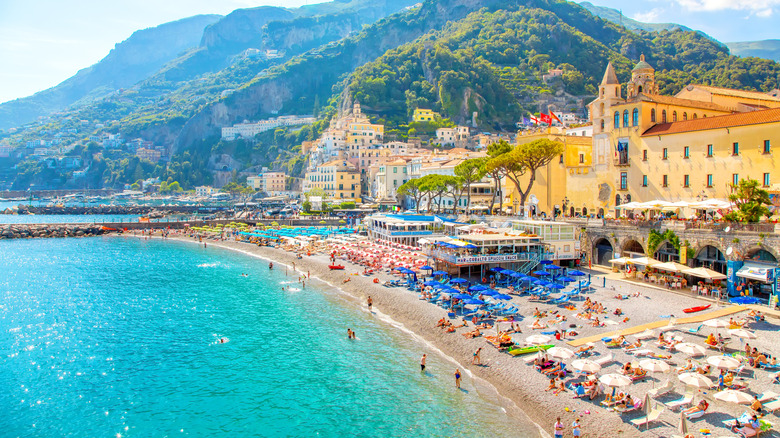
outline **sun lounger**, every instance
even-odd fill
[[[701,324],[695,329],[691,328],[687,329],[688,334],[689,333],[696,334],[700,331],[703,326],[703,324]]]
[[[780,400],[776,399],[762,405],[763,409],[773,412],[778,409],[780,409]]]
[[[604,366],[608,363],[612,362],[613,360],[613,356],[614,355],[610,354],[609,355],[602,357],[593,361],[597,363],[603,367]]]
[[[762,404],[771,400],[777,399],[780,394],[778,394],[772,391],[765,391],[759,396],[759,400]]]
[[[706,409],[704,410],[699,410],[689,414],[685,414],[687,420],[692,420],[697,419],[703,417],[707,410]]]
[[[615,406],[614,410],[622,414],[640,410],[642,408],[643,402],[640,398],[640,400],[636,400],[634,404],[631,406],[626,408],[618,407],[620,406]]]
[[[653,355],[653,351],[649,349],[639,349],[633,351],[633,354],[638,357]]]
[[[759,363],[760,367],[761,368],[769,370],[773,370],[780,369],[780,364],[770,365],[772,364],[764,363]]]
[[[669,391],[674,388],[674,385],[669,378],[664,383],[664,384],[658,387],[651,389],[647,394],[652,398],[654,398]]]
[[[660,416],[660,415],[664,410],[663,406],[662,408],[653,409],[647,416],[638,418],[630,421],[634,426],[638,428],[649,423],[657,420]]]
[[[669,409],[681,408],[688,405],[692,402],[694,396],[693,391],[687,390],[683,397],[679,399],[669,402],[665,404]]]

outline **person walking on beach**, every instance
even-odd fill
[[[481,365],[481,361],[480,354],[482,347],[479,347],[474,353],[473,355],[472,364],[476,364]]]
[[[456,369],[455,374],[455,382],[456,388],[460,389],[461,375],[459,369]]]
[[[576,418],[572,424],[572,431],[573,437],[581,437],[581,430],[579,420],[580,419]]]
[[[420,362],[421,370],[421,372],[424,372],[426,367],[427,355],[428,354],[423,354],[423,355]]]
[[[562,438],[563,436],[563,432],[564,426],[562,422],[561,421],[560,417],[558,417],[555,424],[554,425],[554,437],[557,438]]]
[[[372,307],[373,301],[371,297],[372,296],[368,296],[367,301],[368,310],[371,311],[372,311]]]

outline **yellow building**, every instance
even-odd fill
[[[441,117],[439,114],[429,109],[424,109],[418,108],[414,110],[413,117],[413,122],[432,122]]]
[[[306,173],[306,188],[309,190],[316,188],[322,189],[325,193],[326,198],[335,200],[344,201],[352,200],[356,202],[360,202],[361,188],[361,180],[360,175],[355,166],[347,161],[343,160],[334,160],[325,163],[319,166],[312,171]]]

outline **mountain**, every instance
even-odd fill
[[[662,94],[672,94],[691,83],[768,91],[779,86],[780,64],[765,59],[732,57],[724,46],[696,32],[674,29],[655,32],[634,31],[597,17],[578,4],[561,0],[429,0],[411,9],[390,1],[357,0],[326,3],[337,12],[321,15],[277,9],[239,11],[206,28],[199,47],[190,50],[130,88],[52,118],[50,122],[0,137],[15,147],[31,141],[51,139],[57,133],[77,131],[65,140],[82,145],[88,136],[119,132],[126,140],[141,138],[163,147],[171,162],[157,164],[143,161],[122,147],[104,148],[89,143],[74,151],[89,164],[87,176],[75,183],[67,171],[45,166],[35,159],[0,159],[0,166],[12,167],[13,188],[57,186],[121,187],[147,177],[175,180],[186,188],[237,177],[244,170],[259,166],[285,170],[300,177],[307,157],[300,153],[302,142],[317,138],[333,116],[359,101],[373,120],[387,125],[386,134],[403,139],[430,128],[409,123],[409,113],[418,107],[432,108],[454,122],[466,123],[476,111],[478,127],[487,130],[514,130],[514,124],[529,112],[546,111],[548,104],[564,110],[580,110],[592,98],[608,61],[612,62],[621,81],[625,81],[642,53],[654,67]],[[220,129],[235,123],[277,116],[315,114],[320,120],[309,127],[269,131],[249,140],[221,141]],[[362,24],[367,18],[354,16],[364,13],[383,14],[395,9],[400,11],[370,24]],[[562,70],[559,77],[545,77],[552,68]],[[266,56],[266,50],[277,50],[275,56]]]
[[[608,7],[598,6],[586,1],[578,4],[594,15],[603,19],[617,24],[622,25],[631,30],[638,30],[650,32],[654,32],[664,30],[675,30],[690,31],[690,28],[674,23],[647,23],[638,21],[622,15],[620,11]]]
[[[732,54],[736,56],[747,57],[746,56],[770,59],[780,62],[780,40],[765,40],[761,41],[737,42],[726,43]]]
[[[0,129],[22,125],[42,116],[65,109],[72,105],[84,105],[99,99],[121,88],[129,87],[160,69],[164,65],[179,56],[182,51],[198,46],[204,29],[220,19],[220,15],[199,15],[134,32],[128,39],[116,45],[105,58],[92,66],[79,71],[77,74],[56,86],[27,97],[0,104]]]

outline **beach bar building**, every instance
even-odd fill
[[[409,215],[387,214],[371,215],[365,219],[365,225],[370,239],[374,239],[385,242],[413,246],[419,246],[419,240],[423,238],[432,238],[436,236],[444,236],[443,232],[445,219],[439,216],[427,215]]]
[[[478,275],[482,278],[487,276],[490,268],[500,267],[523,273],[528,273],[538,265],[541,260],[549,259],[550,254],[546,251],[544,241],[538,236],[523,232],[517,232],[510,229],[501,229],[489,228],[472,233],[459,235],[454,238],[444,238],[431,243],[425,247],[426,252],[433,261],[436,269],[446,271],[453,275],[466,276]]]
[[[525,220],[515,220],[510,222],[513,230],[533,235],[539,236],[546,247],[546,251],[551,255],[549,259],[562,266],[572,267],[576,265],[576,261],[580,259],[581,255],[580,241],[575,228],[575,225],[564,222]]]

